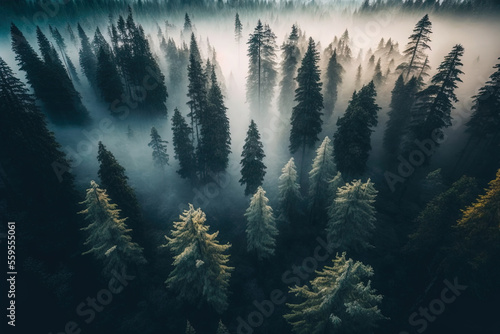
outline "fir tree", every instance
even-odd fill
[[[216,240],[218,233],[208,234],[209,226],[205,224],[206,218],[204,213],[199,209],[195,210],[193,206],[189,203],[189,209],[184,211],[179,222],[174,222],[174,228],[171,232],[172,237],[166,237],[168,247],[174,254],[174,268],[166,281],[167,286],[178,293],[178,298],[184,301],[193,302],[205,301],[215,309],[218,313],[222,313],[228,306],[227,298],[230,274],[233,268],[228,266],[229,256],[223,253],[232,246],[230,244],[222,245]]]
[[[432,24],[429,19],[427,13],[423,18],[419,20],[409,38],[409,41],[403,53],[407,61],[398,66],[398,69],[401,70],[405,80],[409,79],[411,74],[417,74],[422,64],[422,63],[426,57],[425,51],[430,49],[429,45],[430,41],[431,28]]]
[[[218,324],[218,326],[216,334],[230,334],[228,330],[224,324],[223,324],[221,320],[220,320]]]
[[[92,87],[98,87],[96,82],[97,64],[97,59],[94,53],[92,48],[88,37],[82,28],[79,23],[77,26],[79,37],[80,37],[81,45],[79,52],[80,65],[88,81]]]
[[[152,148],[153,152],[152,151],[152,156],[155,166],[163,170],[167,164],[168,166],[169,156],[167,153],[167,145],[168,141],[162,139],[155,127],[152,127],[150,135],[152,140],[147,145]]]
[[[243,157],[240,163],[242,167],[241,172],[242,177],[239,181],[241,185],[245,184],[245,195],[249,195],[254,194],[258,187],[262,185],[266,171],[265,172],[266,167],[262,161],[265,156],[257,127],[254,121],[252,120],[249,127],[241,156]]]
[[[335,49],[332,55],[329,60],[326,72],[325,79],[325,83],[323,95],[324,95],[324,99],[325,113],[326,117],[330,117],[333,115],[334,107],[336,103],[338,95],[338,87],[342,82],[342,76],[345,71],[341,64],[337,63],[337,54]]]
[[[128,178],[125,173],[125,169],[120,165],[112,153],[99,141],[98,148],[98,154],[97,158],[100,164],[98,171],[98,175],[101,181],[101,184],[113,200],[120,208],[123,216],[128,218],[127,224],[132,230],[132,237],[139,242],[143,242],[143,234],[144,228],[142,225],[142,219],[139,205],[134,190],[128,185]]]
[[[383,75],[381,71],[381,58],[379,58],[375,67],[374,71],[374,75],[372,81],[373,81],[375,86],[378,87],[383,84],[384,79]]]
[[[186,35],[192,33],[192,23],[190,18],[188,14],[189,13],[185,13],[183,29],[184,34]]]
[[[317,277],[310,281],[310,285],[292,287],[289,292],[305,301],[297,304],[286,304],[292,312],[283,316],[291,324],[294,332],[298,334],[349,333],[368,333],[376,326],[376,322],[385,318],[378,307],[384,297],[376,294],[376,290],[371,287],[371,280],[365,280],[373,275],[373,268],[358,261],[355,262],[351,259],[346,259],[345,251],[341,256],[337,256],[333,261],[333,267],[325,266],[322,271],[317,271]]]
[[[259,260],[270,257],[274,254],[276,242],[275,239],[278,233],[272,208],[268,204],[268,199],[265,195],[266,193],[260,185],[251,200],[250,205],[245,214],[247,221],[246,235],[247,237],[247,252],[255,251]]]
[[[328,183],[334,176],[336,169],[333,156],[333,147],[330,138],[326,136],[322,143],[316,151],[316,156],[313,161],[312,168],[309,174],[309,204],[310,216],[312,219],[317,218],[318,221],[322,221],[326,216],[327,198],[328,200]]]
[[[107,275],[111,275],[112,269],[117,270],[132,265],[142,264],[146,262],[142,254],[142,249],[138,244],[134,243],[129,235],[130,230],[125,223],[126,218],[120,219],[119,210],[116,204],[112,204],[110,199],[105,190],[100,189],[98,184],[91,180],[90,189],[87,189],[86,200],[81,203],[87,207],[79,214],[85,214],[85,219],[90,223],[82,230],[88,232],[88,237],[83,244],[91,248],[82,254],[93,254],[96,259],[103,262],[104,267],[104,271]]]
[[[377,192],[369,179],[365,184],[358,180],[354,181],[339,188],[335,199],[328,210],[328,215],[329,219],[326,228],[329,247],[334,250],[348,251],[352,250],[358,252],[365,249],[374,247],[368,241],[372,234],[375,228],[374,224],[376,212],[373,205]]]
[[[292,157],[283,168],[281,176],[279,178],[278,183],[279,199],[281,211],[280,217],[283,216],[288,221],[292,219],[297,210],[297,207],[300,203],[301,197],[300,190],[300,186],[297,181],[298,177],[296,169],[294,162],[294,158]]]
[[[196,334],[196,333],[195,329],[194,329],[189,321],[187,321],[186,328],[186,329],[185,333],[188,334]]]
[[[286,42],[285,41],[281,47],[282,52],[281,73],[282,79],[280,82],[280,93],[278,101],[278,107],[282,115],[289,115],[293,107],[293,99],[295,90],[297,85],[295,79],[297,71],[297,67],[300,57],[300,51],[297,44],[299,39],[297,26],[294,24]]]
[[[242,29],[243,27],[238,13],[236,13],[235,17],[234,28],[235,40],[237,41],[238,47],[239,47],[242,36]]]
[[[97,62],[96,77],[96,84],[101,96],[105,102],[111,104],[115,101],[120,99],[124,91],[119,73],[109,53],[105,51],[105,50],[102,46],[98,52]]]
[[[176,107],[172,119],[173,142],[175,157],[179,162],[180,168],[177,172],[182,178],[188,178],[194,181],[196,177],[196,159],[193,144],[190,136],[192,132],[185,120]]]
[[[299,148],[302,148],[301,167],[300,175],[302,176],[304,155],[306,147],[313,147],[318,140],[318,135],[322,129],[322,120],[323,98],[321,94],[320,70],[318,66],[319,54],[317,50],[313,39],[310,37],[307,50],[302,60],[301,66],[298,71],[297,77],[298,87],[295,92],[295,100],[297,104],[293,108],[291,120],[290,144],[289,149],[292,154],[296,152]]]
[[[63,61],[68,71],[69,76],[74,82],[79,83],[79,78],[75,67],[71,60],[67,54],[67,47],[65,43],[64,39],[57,28],[53,28],[53,27],[49,25],[50,32],[58,47]]]
[[[360,88],[362,76],[362,65],[360,64],[357,69],[355,80],[355,89],[358,89],[359,86]]]

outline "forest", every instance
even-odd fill
[[[3,333],[102,334],[185,334],[331,334],[500,333],[500,254],[500,4],[494,0],[334,0],[330,1],[190,0],[2,0],[0,6],[0,241],[7,281],[2,278]]]

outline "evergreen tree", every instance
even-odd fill
[[[67,48],[64,39],[57,28],[53,28],[53,27],[49,25],[49,27],[51,34],[57,45],[58,46],[61,57],[68,71],[68,73],[70,77],[74,82],[79,83],[79,78],[75,67],[70,58],[68,57],[67,52]]]
[[[334,202],[337,197],[337,193],[338,189],[346,184],[346,183],[343,178],[341,172],[337,172],[337,174],[332,179],[328,181],[328,203],[330,203],[330,205]]]
[[[78,22],[77,28],[81,43],[81,46],[79,52],[80,65],[88,81],[92,87],[98,87],[96,82],[97,64],[97,59],[94,53],[92,48],[88,36]]]
[[[99,28],[100,27],[97,27],[94,35],[93,42],[92,40],[93,51],[95,55],[99,55],[101,48],[110,56],[112,56],[113,55],[111,47],[102,34]]]
[[[296,169],[294,162],[294,158],[292,157],[283,168],[281,176],[279,178],[278,183],[279,199],[281,211],[280,217],[283,216],[288,221],[294,217],[294,213],[297,211],[297,207],[300,203],[301,197],[300,190],[300,186],[297,181],[298,177]]]
[[[293,107],[293,99],[295,90],[297,85],[295,79],[297,71],[297,67],[300,57],[300,51],[297,44],[299,38],[297,26],[294,24],[286,42],[285,41],[281,47],[282,52],[281,73],[282,79],[280,82],[280,93],[278,101],[278,107],[282,115],[289,115]]]
[[[226,265],[230,256],[223,253],[232,246],[230,244],[222,245],[216,240],[218,233],[208,234],[209,226],[205,224],[206,218],[204,213],[199,209],[195,210],[193,206],[189,203],[189,209],[184,211],[180,217],[181,221],[174,223],[174,228],[171,232],[172,237],[167,237],[167,246],[174,254],[174,268],[166,281],[167,286],[178,293],[178,298],[184,301],[193,302],[205,301],[215,309],[218,313],[222,313],[228,306],[227,298],[230,274],[233,268]]]
[[[98,148],[98,154],[97,158],[100,164],[98,171],[98,175],[101,181],[101,184],[115,203],[121,210],[121,217],[128,217],[127,224],[132,230],[132,237],[139,242],[143,241],[144,228],[142,224],[142,219],[139,205],[134,191],[128,184],[128,178],[125,173],[125,169],[120,165],[112,153],[99,141]]]
[[[358,261],[354,262],[351,258],[347,260],[345,252],[333,259],[333,267],[325,266],[322,271],[317,271],[317,277],[310,281],[310,285],[292,287],[289,292],[305,301],[297,304],[286,304],[292,312],[283,316],[291,324],[295,333],[300,334],[348,333],[366,333],[371,331],[377,321],[385,319],[378,307],[384,297],[376,294],[376,290],[371,287],[371,280],[365,280],[373,275],[373,268]]]
[[[278,233],[272,208],[268,204],[268,199],[265,195],[266,193],[260,185],[251,200],[249,208],[246,210],[245,215],[247,222],[246,234],[247,238],[247,252],[255,251],[259,260],[270,257],[274,254],[276,242],[275,239]]]
[[[335,49],[332,55],[329,60],[326,72],[325,79],[325,83],[323,95],[324,95],[324,101],[325,111],[326,117],[331,117],[333,114],[334,107],[336,103],[338,95],[338,87],[342,82],[342,76],[345,71],[341,64],[337,63],[337,54]]]
[[[150,135],[152,140],[147,145],[152,148],[153,152],[152,151],[152,156],[155,166],[163,170],[168,163],[169,157],[167,153],[167,145],[168,141],[162,139],[155,127],[152,127]]]
[[[221,320],[220,320],[218,324],[218,328],[216,334],[230,334],[228,330],[224,324],[223,324]]]
[[[190,136],[192,132],[185,120],[176,107],[172,119],[173,142],[175,157],[179,162],[180,168],[177,172],[182,178],[188,178],[194,181],[196,177],[196,161],[193,144]]]
[[[104,271],[107,275],[111,275],[112,270],[119,270],[130,265],[142,264],[146,262],[142,254],[142,249],[138,244],[134,243],[129,235],[130,230],[125,223],[126,218],[120,219],[119,214],[120,210],[118,209],[116,204],[112,204],[110,199],[105,190],[100,189],[98,184],[91,180],[91,186],[87,191],[86,200],[81,203],[87,207],[79,214],[84,214],[86,220],[90,223],[82,230],[88,232],[88,237],[84,244],[90,246],[89,250],[84,252],[83,255],[92,253],[96,259],[103,262],[104,266]]]
[[[365,249],[374,247],[368,241],[372,234],[375,228],[374,224],[376,212],[373,205],[377,192],[369,179],[365,184],[358,180],[354,181],[339,188],[335,199],[328,210],[328,215],[329,219],[326,227],[329,248],[336,250],[347,251],[352,250],[358,252]]]
[[[406,81],[410,78],[410,74],[417,74],[422,65],[422,63],[426,57],[425,51],[430,49],[429,45],[430,41],[431,28],[432,24],[429,19],[427,13],[423,18],[419,20],[409,38],[409,41],[403,54],[407,61],[399,65],[398,68],[403,74]]]
[[[121,80],[118,70],[111,57],[109,53],[102,47],[98,51],[96,75],[96,84],[101,96],[105,102],[110,104],[117,100],[121,99],[121,97],[124,91]]]
[[[298,71],[297,77],[298,87],[295,92],[295,100],[297,104],[293,108],[291,120],[290,144],[289,148],[292,155],[302,146],[302,152],[300,174],[302,176],[304,156],[306,147],[313,147],[318,140],[318,135],[321,131],[322,127],[322,120],[323,98],[321,94],[320,70],[317,64],[319,60],[319,54],[317,50],[313,39],[310,37],[307,50],[302,60],[301,66]]]
[[[381,58],[379,58],[375,67],[374,71],[374,75],[372,81],[373,81],[375,86],[378,87],[383,84],[384,79],[383,75],[381,71]]]
[[[359,86],[360,88],[362,76],[362,65],[360,64],[357,69],[355,80],[355,89],[358,89]]]
[[[195,329],[194,329],[189,321],[187,321],[186,328],[186,329],[185,333],[188,334],[196,334],[196,333]]]
[[[185,35],[192,33],[192,23],[190,18],[188,14],[189,13],[185,13],[183,29],[184,34],[187,34]]]
[[[455,45],[452,50],[445,58],[438,68],[438,73],[434,75],[429,86],[425,89],[417,94],[417,104],[416,113],[413,114],[411,127],[415,138],[421,140],[428,138],[432,138],[433,133],[451,125],[451,110],[454,108],[452,103],[458,101],[454,91],[457,86],[456,82],[462,82],[459,76],[464,73],[458,68],[462,66],[461,60],[464,50],[461,45]]]
[[[260,135],[258,131],[257,126],[253,120],[252,120],[249,127],[241,156],[243,157],[240,163],[242,167],[241,172],[242,177],[239,181],[241,185],[245,184],[245,195],[249,195],[254,194],[258,187],[262,185],[266,171],[265,172],[266,167],[262,161],[265,156],[262,143],[260,140]]]
[[[312,168],[309,174],[309,206],[310,214],[312,219],[317,218],[318,221],[322,221],[326,216],[327,198],[328,200],[328,182],[334,177],[336,169],[333,156],[333,147],[330,138],[326,136],[322,143],[316,151],[316,156],[313,161]]]
[[[239,14],[237,13],[236,12],[234,26],[235,40],[237,41],[238,47],[239,47],[242,36],[242,29],[243,27],[239,17]]]
[[[376,126],[378,121],[377,113],[379,108],[375,101],[376,93],[373,81],[367,85],[362,87],[359,92],[355,92],[344,115],[337,120],[337,130],[334,135],[334,150],[335,162],[339,171],[349,180],[354,176],[363,174],[365,169],[371,147],[370,138],[373,131],[372,128]]]

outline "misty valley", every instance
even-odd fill
[[[0,236],[7,282],[2,292],[6,333],[136,333],[237,334],[266,333],[329,334],[499,333],[500,264],[500,5],[494,0],[261,1],[257,0],[5,0],[0,3]]]

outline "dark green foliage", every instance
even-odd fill
[[[150,135],[152,140],[147,145],[153,149],[152,155],[153,161],[155,166],[163,170],[167,164],[168,166],[169,156],[167,153],[167,141],[162,139],[155,127],[152,127]]]
[[[424,58],[427,59],[425,52],[426,50],[430,50],[429,44],[432,24],[429,19],[427,14],[420,20],[419,20],[409,38],[409,41],[403,53],[407,61],[398,66],[398,70],[402,71],[406,82],[410,78],[410,74],[416,75],[420,70],[424,63]]]
[[[335,49],[328,62],[328,64],[325,76],[325,82],[323,94],[324,96],[325,116],[330,117],[333,115],[334,107],[336,103],[338,95],[338,87],[342,82],[342,76],[345,71],[342,66],[342,65],[337,62],[337,54]]]
[[[297,66],[300,59],[300,51],[297,44],[299,39],[297,26],[293,24],[292,30],[286,42],[281,46],[282,54],[281,71],[282,79],[280,82],[280,93],[278,101],[278,107],[282,115],[288,116],[293,108],[293,103],[294,93],[297,85],[295,79],[297,71]]]
[[[302,60],[301,66],[298,71],[297,78],[298,87],[295,92],[295,98],[296,104],[292,112],[291,123],[290,142],[289,149],[292,154],[296,152],[301,146],[303,150],[307,147],[311,148],[319,140],[318,136],[322,129],[322,122],[323,97],[321,93],[320,71],[318,66],[319,54],[315,46],[314,40],[310,37],[307,50]]]
[[[117,100],[119,101],[123,93],[123,88],[120,76],[118,70],[109,53],[105,51],[104,47],[101,47],[98,52],[96,78],[96,84],[101,96],[105,102],[110,104]]]
[[[240,20],[238,12],[237,14],[236,12],[234,26],[235,39],[237,42],[239,46],[240,42],[240,41],[242,37],[242,24]]]
[[[80,24],[77,25],[78,33],[80,38],[81,46],[79,52],[79,58],[81,67],[88,81],[92,87],[96,87],[97,58],[92,48],[88,37],[83,29]]]
[[[173,142],[175,157],[179,162],[180,168],[177,172],[183,178],[188,178],[194,181],[196,178],[196,159],[194,151],[193,143],[190,137],[191,137],[192,131],[177,108],[176,107],[172,120]]]
[[[253,195],[258,187],[262,185],[266,171],[265,172],[266,167],[263,162],[264,155],[263,147],[257,127],[254,121],[252,120],[249,127],[241,156],[243,157],[240,163],[242,167],[241,172],[242,177],[239,181],[242,185],[245,184],[245,195]]]

